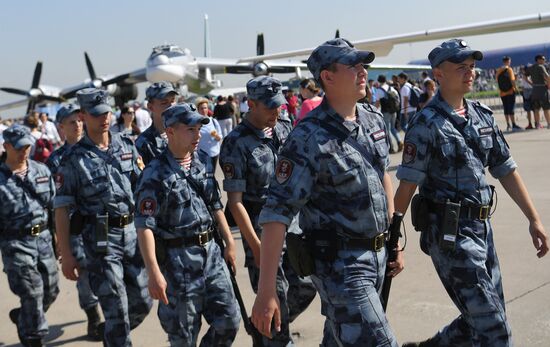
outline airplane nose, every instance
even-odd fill
[[[169,64],[170,60],[169,59],[166,55],[162,54],[160,55],[159,55],[150,60],[150,65],[154,66],[163,65]]]

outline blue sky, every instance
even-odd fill
[[[44,63],[41,83],[60,87],[77,84],[87,77],[83,54],[86,50],[92,59],[97,74],[117,74],[143,67],[152,47],[159,44],[172,43],[189,48],[195,56],[203,55],[203,14],[209,14],[212,55],[219,57],[234,57],[255,55],[256,33],[264,32],[267,53],[315,46],[333,36],[336,28],[340,29],[341,36],[353,40],[504,18],[550,11],[550,2],[539,0],[507,1],[465,1],[455,2],[426,0],[390,1],[296,1],[279,0],[275,1],[172,1],[110,0],[78,1],[58,0],[54,1],[21,0],[0,3],[0,85],[27,89],[30,85],[37,59]],[[472,47],[483,50],[528,44],[550,42],[550,28],[515,33],[497,34],[466,38]],[[437,42],[397,45],[389,56],[376,60],[385,63],[405,63],[413,59],[424,58]],[[17,100],[16,96],[0,92],[0,103]],[[223,78],[226,86],[237,86],[242,83],[242,79]]]

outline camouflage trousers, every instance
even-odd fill
[[[0,246],[4,267],[4,271],[7,275],[11,291],[20,298],[21,309],[17,326],[19,335],[23,338],[28,339],[42,338],[48,334],[48,326],[46,320],[45,313],[56,298],[59,292],[58,283],[58,269],[51,241],[52,237],[49,231],[45,230],[37,237],[29,236],[0,239]]]
[[[70,236],[70,241],[72,252],[78,263],[80,268],[79,276],[76,285],[78,293],[79,304],[82,310],[86,310],[95,307],[98,303],[98,298],[94,295],[90,286],[89,277],[87,268],[88,264],[84,251],[84,248],[81,234]]]
[[[240,311],[232,287],[229,273],[219,247],[213,240],[203,247],[199,246],[172,248],[167,248],[167,260],[160,266],[168,284],[167,293],[169,304],[159,303],[158,312],[158,317],[163,328],[168,335],[171,346],[196,346],[203,315],[210,327],[202,339],[200,346],[231,346],[238,331],[240,320]]]
[[[340,250],[335,261],[327,261],[315,260],[316,272],[311,277],[320,295],[322,307],[322,314],[326,317],[323,338],[321,346],[363,346],[367,347],[398,346],[395,336],[390,327],[381,304],[379,293],[381,289],[386,265],[386,252],[384,248],[380,252],[357,250]]]
[[[461,313],[459,317],[443,328],[435,335],[434,340],[439,346],[488,346],[495,347],[512,346],[511,331],[506,318],[501,276],[498,259],[494,245],[492,228],[489,221],[471,220],[460,220],[459,230],[454,251],[447,251],[440,248],[438,243],[439,239],[436,216],[432,213],[431,217],[432,225],[429,231],[422,234],[421,243],[422,249],[430,255],[438,275],[448,294]]]
[[[109,346],[123,347],[132,345],[130,338],[130,330],[138,326],[146,317],[152,306],[152,300],[148,293],[148,278],[137,243],[136,231],[134,225],[130,224],[123,228],[110,228],[108,234],[108,248],[106,253],[97,252],[95,245],[95,226],[87,225],[82,233],[85,253],[88,261],[89,280],[93,293],[98,297],[105,319],[105,326],[104,345]]]

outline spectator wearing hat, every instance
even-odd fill
[[[496,74],[496,78],[500,96],[503,104],[503,110],[507,125],[507,131],[518,131],[523,129],[515,123],[514,113],[515,103],[515,95],[517,90],[515,82],[516,78],[511,66],[511,58],[508,56],[504,56],[502,60],[503,66],[497,69]]]
[[[105,346],[131,346],[130,330],[140,325],[151,309],[152,301],[147,292],[147,274],[137,246],[137,237],[134,222],[135,205],[132,190],[144,166],[132,140],[123,133],[113,133],[109,131],[112,114],[106,91],[94,88],[85,88],[76,93],[81,109],[82,117],[86,127],[86,132],[82,139],[74,145],[64,157],[55,177],[57,192],[54,204],[56,217],[56,225],[62,258],[62,268],[64,276],[70,280],[77,280],[81,275],[79,263],[74,256],[70,241],[70,229],[81,230],[84,249],[88,263],[87,269],[91,288],[97,296],[105,317],[105,324],[103,340]],[[69,223],[69,214],[72,210],[71,223]]]
[[[198,113],[202,115],[210,118],[210,122],[201,127],[201,137],[199,143],[198,149],[206,153],[211,163],[213,173],[215,172],[221,145],[222,138],[221,134],[222,134],[221,126],[215,118],[209,116],[209,101],[205,98],[199,98],[195,103]]]

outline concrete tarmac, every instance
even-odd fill
[[[491,182],[497,187],[498,205],[492,218],[496,246],[500,261],[509,322],[512,328],[515,346],[544,347],[550,346],[550,254],[542,259],[537,259],[528,230],[528,222],[498,182],[491,178]],[[419,234],[413,230],[408,214],[405,219],[408,239],[405,256],[407,268],[393,281],[388,311],[388,319],[400,343],[423,340],[431,336],[439,329],[457,317],[458,311],[448,297],[433,268],[430,258],[422,253],[418,245]],[[505,134],[524,181],[538,210],[547,231],[550,232],[550,156],[550,130],[540,130]],[[86,340],[86,315],[79,309],[75,283],[64,279],[60,272],[60,295],[47,313],[50,331],[46,339],[47,346],[101,346],[101,343]],[[321,342],[324,319],[320,314],[320,302],[318,296],[312,304],[291,326],[297,346],[317,346]],[[0,347],[20,346],[15,327],[8,318],[8,312],[19,305],[18,298],[10,292],[6,276],[1,274],[0,282]],[[132,332],[131,336],[134,346],[168,346],[167,338],[158,321],[155,304],[153,310],[142,324]],[[249,314],[255,297],[250,287],[247,271],[243,266],[244,259],[240,237],[236,232],[238,256],[238,280]],[[251,342],[242,325],[233,346],[252,346]],[[391,156],[390,172],[394,180],[394,190],[398,187],[394,172],[401,159],[399,153]],[[496,114],[501,129],[506,129],[502,114]],[[221,183],[221,170],[217,170],[217,176]],[[204,323],[201,335],[207,330]],[[525,126],[523,118],[518,124]]]

